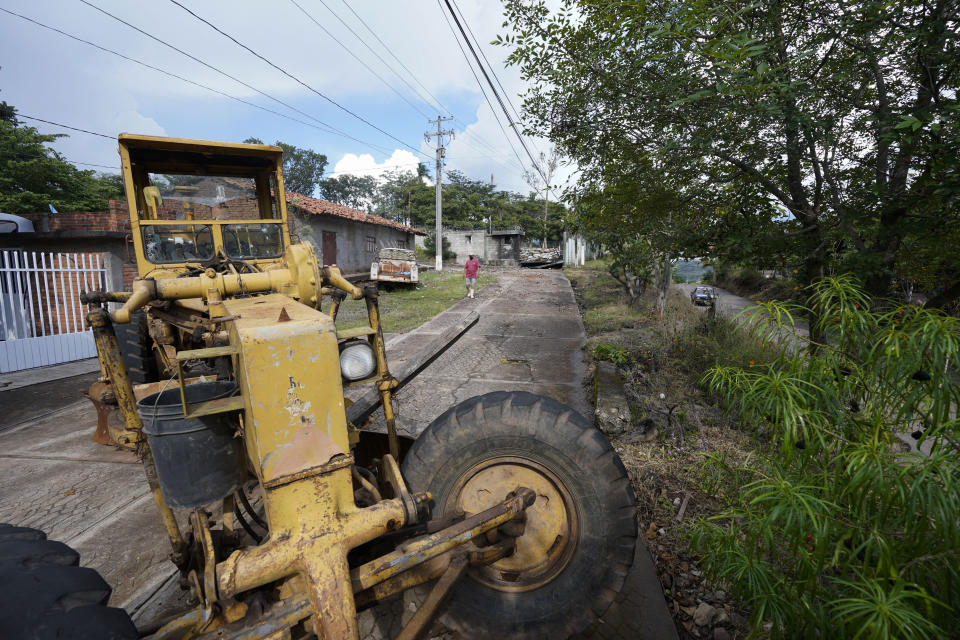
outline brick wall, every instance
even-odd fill
[[[109,200],[108,211],[84,212],[61,212],[49,215],[50,232],[66,231],[115,232],[130,233],[131,229],[128,205],[125,200]],[[200,204],[194,205],[196,219],[257,219],[259,215],[257,201],[249,198],[238,198],[226,202],[219,211],[213,211],[210,207]],[[132,240],[129,238],[124,241],[126,245],[122,253],[123,290],[130,291],[133,280],[139,276]],[[176,219],[182,205],[178,201],[168,200],[159,212],[159,218],[165,220]],[[36,230],[40,230],[41,213],[31,213],[22,215],[32,221]],[[288,221],[289,232],[294,233],[294,222],[292,214]]]
[[[111,210],[106,212],[102,211],[94,212],[61,212],[54,214],[49,214],[49,230],[53,232],[64,231],[80,231],[105,232],[130,231],[129,217],[126,212],[126,203],[122,203],[124,211],[114,210],[113,203],[118,201],[111,201]],[[31,220],[36,231],[40,231],[42,214],[38,213],[20,214]]]

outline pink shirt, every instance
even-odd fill
[[[465,277],[470,279],[476,278],[480,265],[477,259],[473,259],[469,260],[465,263]]]

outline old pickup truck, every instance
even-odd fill
[[[370,275],[371,280],[383,282],[415,283],[419,282],[415,251],[409,249],[395,248],[384,248],[379,251],[377,260],[372,263]]]

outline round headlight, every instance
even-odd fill
[[[349,381],[362,380],[372,375],[376,368],[376,359],[372,347],[366,342],[358,340],[343,343],[340,348],[340,365],[343,378]]]

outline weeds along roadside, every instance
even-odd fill
[[[638,517],[654,556],[669,608],[674,614],[681,637],[713,637],[711,628],[723,628],[734,638],[747,634],[746,613],[720,584],[707,582],[696,553],[689,548],[687,532],[698,517],[714,515],[721,507],[712,492],[705,492],[700,483],[703,454],[722,452],[725,459],[746,461],[751,454],[749,435],[738,429],[717,402],[706,394],[697,382],[711,363],[757,365],[766,353],[733,323],[721,317],[716,323],[705,323],[706,308],[692,308],[689,298],[677,289],[669,297],[664,321],[655,314],[655,295],[652,291],[631,304],[623,289],[606,273],[604,264],[595,262],[582,269],[567,270],[580,305],[588,338],[585,349],[591,357],[615,363],[625,382],[634,422],[632,430],[611,440],[629,471],[638,495]],[[707,624],[697,625],[693,616],[699,606],[706,604]]]
[[[782,348],[783,326],[763,333],[763,322],[753,323],[754,333],[745,332],[742,323],[722,318],[710,324],[673,295],[664,323],[657,322],[646,299],[625,307],[612,290],[591,294],[599,304],[585,310],[585,324],[592,333],[588,347],[595,356],[616,362],[636,393],[636,422],[654,419],[660,432],[653,442],[641,442],[629,435],[613,439],[638,485],[648,539],[661,567],[673,566],[674,576],[660,574],[669,598],[675,598],[678,627],[691,625],[685,614],[700,599],[718,606],[720,593],[744,605],[756,633],[772,637],[947,638],[960,624],[958,515],[960,511],[956,363],[960,342],[958,320],[912,307],[888,307],[876,313],[854,281],[843,277],[823,280],[813,291],[830,341],[814,352]],[[769,318],[786,311],[778,304],[744,312]],[[912,434],[925,452],[904,452],[903,434]],[[710,578],[698,586],[692,577],[694,564]],[[676,516],[689,501],[681,523]]]
[[[953,638],[960,623],[960,424],[957,420],[960,391],[956,374],[960,349],[960,321],[935,311],[869,300],[853,277],[841,276],[820,280],[807,291],[826,340],[814,349],[790,349],[774,343],[770,360],[754,368],[715,366],[703,378],[712,393],[719,394],[754,435],[755,458],[750,466],[731,464],[719,453],[706,457],[704,490],[716,492],[724,508],[712,519],[699,519],[692,531],[693,547],[699,550],[709,576],[728,585],[752,611],[752,623],[768,625],[771,637]],[[784,316],[790,308],[768,302],[759,316],[765,320]],[[753,327],[761,336],[782,335],[782,325],[759,322]]]

